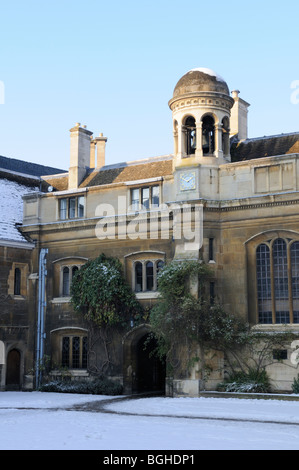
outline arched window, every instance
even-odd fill
[[[213,117],[209,115],[208,115],[203,118],[202,123],[202,142],[203,154],[206,155],[212,155],[215,149],[215,122]]]
[[[143,289],[143,269],[142,264],[141,262],[137,262],[135,265],[135,291],[137,292],[141,292]]]
[[[256,254],[257,291],[258,309],[258,322],[267,324],[274,323],[282,324],[289,323],[299,323],[299,241],[285,240],[281,238],[277,238],[272,242],[262,243],[257,247]]]
[[[285,241],[281,239],[277,239],[273,244],[272,250],[273,258],[274,291],[275,295],[276,313],[276,323],[290,323],[289,307],[289,303],[288,299],[289,297],[288,286],[288,269],[287,250],[287,246]]]
[[[186,154],[189,155],[195,154],[196,146],[196,125],[194,117],[190,116],[188,116],[185,121],[184,130],[186,138]]]
[[[272,314],[271,291],[271,281],[270,258],[270,251],[269,247],[265,243],[258,246],[256,253],[257,284],[258,306],[259,323],[272,323]]]
[[[69,264],[71,265],[61,267],[60,276],[61,274],[60,283],[60,295],[64,297],[69,297],[71,294],[71,286],[73,278],[79,269],[79,265],[73,265]]]
[[[78,266],[73,266],[72,269],[72,280],[74,276],[79,269]]]
[[[135,261],[133,265],[132,276],[133,274],[132,283],[133,289],[136,293],[140,293],[151,292],[157,291],[157,278],[159,271],[164,267],[164,261],[160,259],[150,259],[144,260]]]
[[[150,261],[146,263],[146,290],[148,291],[152,291],[154,287],[154,275],[153,266],[153,262]]]
[[[21,272],[20,268],[15,268],[14,279],[14,295],[21,295]]]
[[[70,274],[69,269],[68,267],[64,267],[63,270],[62,291],[62,295],[65,296],[69,296],[70,290],[70,284],[69,286],[70,280]]]
[[[157,263],[157,275],[161,270],[162,268],[163,270],[164,264],[165,263],[161,260],[160,259]]]
[[[299,242],[297,241],[291,244],[291,283],[292,287],[293,307],[293,323],[299,323]]]

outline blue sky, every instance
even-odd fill
[[[5,86],[5,101],[0,106],[0,155],[67,169],[69,164],[69,129],[78,121],[97,135],[101,132],[108,138],[106,164],[172,153],[173,148],[171,112],[167,105],[177,81],[189,70],[196,67],[206,67],[215,70],[227,81],[230,90],[239,89],[241,97],[250,103],[249,114],[249,136],[254,137],[299,131],[299,104],[291,103],[291,83],[299,79],[298,57],[299,53],[299,4],[297,0],[240,2],[234,1],[190,1],[166,0],[143,2],[132,0],[114,2],[65,0],[47,2],[13,1],[1,2],[0,53],[0,80]]]

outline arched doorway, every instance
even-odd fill
[[[147,392],[165,393],[165,388],[166,366],[164,361],[161,361],[159,357],[155,354],[156,342],[155,338],[152,336],[150,326],[145,324],[137,327],[130,331],[125,337],[123,341],[123,376],[124,394]]]
[[[137,369],[136,372],[137,379],[136,383],[137,387],[137,392],[149,392],[153,391],[160,392],[165,392],[165,377],[166,373],[165,368],[165,363],[159,358],[155,352],[157,342],[150,332],[142,337],[141,337],[136,346]]]
[[[20,352],[16,349],[12,349],[8,354],[7,358],[6,379],[6,389],[11,390],[11,389],[16,390],[20,388],[20,375],[21,357]]]

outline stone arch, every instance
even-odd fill
[[[215,120],[215,117],[213,113],[205,113],[207,114],[203,115],[201,120],[202,122],[202,143],[203,155],[213,155],[216,148],[216,135],[215,128],[217,120],[217,116]]]
[[[129,394],[143,392],[155,391],[160,392],[165,390],[165,366],[161,361],[150,354],[153,349],[155,340],[150,336],[152,330],[149,324],[143,324],[134,328],[127,333],[123,339],[123,379],[124,393]],[[150,348],[144,349],[146,340]]]
[[[17,390],[21,388],[21,362],[22,358],[20,350],[16,348],[11,348],[8,352],[7,356],[6,365],[6,390]]]
[[[196,148],[196,119],[191,113],[186,115],[185,115],[182,121],[182,127],[184,138],[184,143],[183,150],[186,155],[191,155],[195,154]]]

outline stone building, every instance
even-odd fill
[[[1,190],[0,205],[0,342],[0,390],[17,389],[33,389],[33,374],[29,372],[34,369],[36,329],[35,316],[36,312],[38,292],[37,288],[38,280],[38,274],[33,271],[33,261],[36,248],[34,243],[21,233],[18,227],[22,222],[23,216],[23,203],[22,196],[29,192],[38,192],[41,187],[41,175],[61,171],[57,169],[0,156],[0,186]]]
[[[88,260],[95,258],[101,253],[118,258],[121,262],[127,279],[140,302],[149,307],[158,299],[157,273],[166,261],[188,258],[202,260],[210,265],[214,273],[214,279],[210,284],[210,296],[217,297],[227,310],[246,319],[258,329],[279,332],[286,323],[296,334],[299,321],[299,235],[298,217],[299,199],[299,133],[295,133],[251,139],[247,134],[248,103],[240,97],[240,91],[230,91],[226,82],[210,69],[197,68],[186,73],[176,84],[169,105],[172,116],[173,154],[111,165],[105,161],[106,138],[101,134],[97,137],[78,122],[70,131],[70,163],[68,171],[44,176],[42,187],[23,196],[24,206],[22,236],[29,240],[28,255],[30,269],[26,271],[27,280],[36,275],[44,287],[37,293],[32,290],[31,308],[36,324],[30,348],[33,357],[38,342],[45,354],[51,356],[53,373],[58,375],[60,366],[68,367],[74,377],[87,377],[91,370],[100,370],[105,357],[103,347],[93,344],[89,327],[73,310],[70,303],[70,286],[73,274]],[[125,393],[165,387],[165,371],[162,364],[149,358],[142,348],[150,330],[150,324],[133,325],[124,335],[115,335],[110,353],[110,365],[107,372],[110,377],[123,383]],[[293,349],[290,343],[282,352],[282,361],[274,361],[269,370],[273,385],[278,390],[289,390],[297,372],[297,363],[291,360]],[[173,394],[197,395],[201,387],[199,371],[195,368],[186,375],[174,377],[172,383]],[[223,358],[218,357],[207,385],[210,390],[223,378]],[[184,234],[184,215],[189,232]]]

